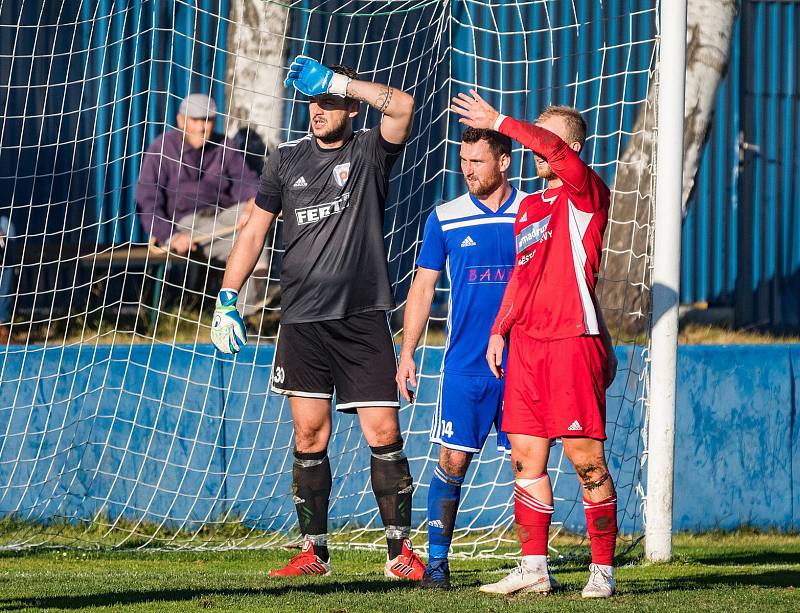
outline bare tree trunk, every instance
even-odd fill
[[[228,122],[225,130],[230,136],[243,128],[249,128],[255,131],[268,146],[273,147],[280,141],[279,132],[282,120],[284,89],[282,83],[285,73],[285,36],[288,26],[288,9],[281,4],[259,0],[232,0],[230,12],[231,22],[228,39],[229,54],[226,73]]]
[[[598,291],[608,324],[627,338],[646,329],[649,314],[650,243],[652,236],[653,199],[655,192],[654,167],[656,148],[656,102],[657,88],[651,83],[647,99],[640,110],[634,129],[634,134],[620,158],[615,179],[610,221],[606,237],[606,259]],[[737,0],[689,0],[687,16],[687,64],[685,110],[683,200],[684,213],[694,182],[711,117],[718,85],[726,69],[733,29],[738,9]],[[670,126],[659,126],[660,130],[668,130]]]
[[[713,113],[713,107],[719,83],[726,72],[734,26],[739,6],[738,0],[688,0],[687,27],[688,32],[684,151],[683,210],[685,216],[689,196],[693,188],[703,146]]]

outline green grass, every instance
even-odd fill
[[[501,578],[501,569],[510,567],[507,560],[452,560],[454,589],[446,593],[424,591],[407,584],[390,583],[381,576],[382,554],[357,551],[334,551],[334,577],[318,579],[271,580],[265,571],[281,564],[291,554],[283,551],[212,553],[173,553],[89,552],[56,550],[0,554],[0,611],[62,610],[183,611],[207,610],[321,612],[373,612],[440,611],[450,613],[556,610],[563,611],[800,611],[800,536],[763,535],[740,533],[729,535],[680,536],[676,538],[675,559],[670,564],[643,564],[640,550],[632,553],[617,570],[618,596],[603,602],[583,602],[579,593],[587,574],[582,562],[555,563],[554,571],[565,587],[564,593],[549,596],[493,597],[480,594],[476,586]]]

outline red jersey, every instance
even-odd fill
[[[594,289],[601,259],[603,234],[607,225],[610,197],[609,189],[598,175],[558,136],[543,128],[508,117],[501,122],[500,131],[520,142],[546,160],[554,172],[562,181],[562,186],[529,195],[520,204],[514,227],[516,246],[515,266],[491,333],[506,335],[513,325],[529,337],[540,340],[552,340],[600,333]]]

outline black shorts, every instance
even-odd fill
[[[271,383],[272,391],[282,395],[326,399],[331,399],[336,390],[336,410],[351,413],[362,407],[399,407],[397,386],[395,380],[397,365],[394,346],[385,311],[372,311],[334,320],[281,325],[279,330]]]

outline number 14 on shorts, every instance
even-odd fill
[[[441,427],[441,432],[442,436],[449,438],[453,437],[453,421],[443,421]]]

